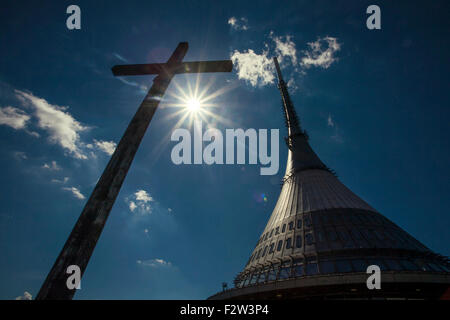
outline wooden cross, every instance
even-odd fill
[[[231,72],[233,63],[229,60],[217,61],[183,62],[182,61],[188,49],[188,42],[181,42],[166,63],[127,65],[115,65],[112,69],[114,76],[136,75],[157,74],[152,85],[125,132],[83,210],[70,235],[35,299],[72,299],[76,289],[69,289],[67,282],[73,271],[68,270],[69,266],[79,267],[80,273],[80,280],[85,270],[124,180],[147,128],[173,76],[180,73],[217,72]]]

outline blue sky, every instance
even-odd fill
[[[77,299],[203,299],[220,290],[223,280],[231,285],[233,277],[242,269],[269,217],[279,194],[287,153],[279,93],[273,80],[273,66],[264,63],[276,53],[282,58],[281,65],[303,126],[309,132],[311,145],[324,162],[336,171],[342,182],[379,211],[436,252],[449,256],[449,170],[450,151],[448,140],[450,51],[448,3],[444,1],[297,1],[288,2],[254,1],[128,1],[48,1],[43,4],[27,1],[7,1],[0,11],[0,176],[0,299],[13,299],[26,291],[35,296],[70,232],[111,153],[152,82],[152,76],[115,79],[110,70],[114,64],[164,62],[181,40],[191,44],[184,61],[227,59],[234,57],[235,67],[231,74],[176,76],[175,81],[183,90],[199,81],[201,89],[211,82],[210,92],[225,91],[214,99],[214,113],[227,123],[210,119],[210,125],[221,130],[228,128],[280,128],[280,170],[276,176],[260,176],[258,165],[173,165],[170,156],[172,146],[170,135],[177,121],[166,101],[157,112],[144,138],[85,273]],[[382,29],[373,31],[366,29],[366,7],[376,3],[381,7]],[[81,7],[81,30],[68,30],[66,9],[72,3]],[[245,67],[252,59],[265,66],[263,74]],[[167,94],[177,92],[173,83]]]

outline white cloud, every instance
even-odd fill
[[[113,141],[105,141],[101,140],[99,141],[95,139],[94,140],[94,144],[102,151],[111,156],[114,152],[117,146],[117,144]]]
[[[317,41],[308,43],[309,49],[304,51],[304,55],[301,59],[301,65],[306,68],[313,66],[325,68],[325,69],[329,67],[332,63],[336,61],[335,53],[340,50],[341,44],[338,43],[337,38],[331,37],[327,37],[321,38],[319,37]]]
[[[252,49],[248,49],[248,51],[240,52],[235,50],[231,56],[231,59],[234,65],[235,64],[238,71],[238,78],[249,82],[253,86],[262,86],[272,84],[275,78],[274,75],[274,67],[272,59],[268,55],[268,51],[265,51],[261,54],[256,54]]]
[[[275,79],[275,69],[273,61],[273,56],[277,56],[280,63],[286,58],[288,58],[291,65],[296,66],[298,63],[296,46],[291,36],[274,36],[274,32],[270,32],[269,37],[272,41],[274,45],[265,44],[265,50],[260,54],[255,53],[255,51],[251,49],[245,50],[241,52],[236,49],[231,55],[231,59],[238,72],[238,78],[247,81],[251,85],[257,87],[268,85],[273,83]],[[292,81],[290,85],[294,85]]]
[[[49,140],[53,143],[58,144],[66,150],[76,158],[81,159],[87,159],[87,157],[80,148],[82,144],[80,141],[79,133],[87,129],[89,129],[73,118],[73,117],[70,113],[66,112],[67,107],[60,106],[49,104],[45,99],[39,98],[33,95],[19,90],[15,90],[17,96],[23,103],[31,105],[34,108],[35,114],[38,120],[38,127],[48,132],[49,134]]]
[[[328,126],[333,127],[335,126],[335,124],[331,116],[332,115],[329,115],[327,120],[327,124]]]
[[[172,265],[172,263],[161,259],[156,258],[156,259],[147,260],[141,261],[143,260],[136,260],[137,264],[144,266],[153,267],[157,268],[160,267],[171,267]]]
[[[138,190],[135,194],[136,198],[136,200],[141,201],[143,201],[145,203],[152,201],[153,201],[153,199],[147,192],[147,191],[140,189],[142,190]]]
[[[170,208],[168,208],[168,212],[172,212],[172,209]]]
[[[235,17],[230,17],[228,21],[228,23],[231,27],[232,29],[237,30],[248,30],[248,20],[244,17],[242,17],[238,19]]]
[[[65,187],[61,189],[72,192],[73,195],[77,198],[81,200],[85,199],[85,196],[81,193],[79,189],[75,187]]]
[[[235,50],[229,55],[237,70],[238,78],[246,81],[251,85],[255,87],[259,87],[271,84],[275,81],[275,70],[272,58],[276,55],[282,68],[288,66],[292,66],[296,74],[301,75],[306,75],[305,70],[313,66],[324,68],[328,68],[333,62],[337,61],[336,52],[340,50],[341,44],[333,37],[328,37],[318,38],[317,41],[308,43],[308,49],[301,52],[304,54],[299,59],[295,43],[291,35],[279,36],[275,36],[273,31],[271,31],[268,38],[272,41],[263,44],[265,48],[261,54],[257,54],[253,49],[248,49],[243,51]],[[288,83],[292,92],[298,89],[292,77]],[[237,24],[238,20],[232,16],[228,23],[233,26]]]
[[[51,180],[52,183],[57,183],[64,184],[68,182],[69,181],[69,177],[64,177],[62,180],[54,179]]]
[[[129,204],[129,209],[133,212],[137,207],[137,206],[134,201],[130,201]]]
[[[17,130],[18,129],[23,129],[26,127],[28,120],[29,122],[30,117],[27,113],[20,109],[9,106],[1,108],[0,109],[0,125],[6,125],[11,127]]]
[[[16,297],[15,300],[32,300],[32,296],[29,292],[25,291],[23,295],[21,296]]]
[[[125,198],[125,200],[128,205],[131,212],[135,212],[139,213],[143,215],[148,214],[152,212],[152,207],[149,203],[154,201],[154,200],[149,194],[148,192],[142,189],[139,190],[137,190],[134,194],[130,196]]]
[[[290,58],[293,65],[295,66],[297,63],[296,47],[295,43],[291,40],[293,38],[289,35],[284,36],[286,37],[279,36],[279,37],[273,35],[273,31],[270,34],[271,39],[275,42],[275,51],[277,55],[280,59],[280,64],[285,56],[286,57]]]
[[[55,162],[57,161],[52,161],[50,164],[46,163],[45,162],[43,166],[42,167],[42,168],[54,171],[58,171],[61,170],[61,166],[60,168],[57,163]]]

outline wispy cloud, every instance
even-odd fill
[[[136,212],[142,214],[142,215],[151,213],[152,211],[152,207],[149,203],[154,201],[154,200],[147,191],[143,190],[144,189],[140,189],[130,196],[125,198],[125,200],[131,212]]]
[[[280,63],[282,62],[284,57],[290,58],[291,60],[292,65],[297,65],[297,52],[295,43],[292,40],[292,36],[288,35],[284,36],[285,37],[279,36],[274,36],[273,32],[270,33],[270,37],[275,43],[275,51],[278,57],[280,57]]]
[[[76,198],[81,200],[85,199],[85,196],[81,193],[79,189],[75,187],[63,187],[62,189],[66,191],[70,191],[73,195]]]
[[[139,88],[141,92],[143,92],[144,93],[148,91],[148,87],[144,85],[138,83],[134,81],[130,81],[125,79],[122,77],[116,77],[116,79],[120,80],[122,82],[127,85]]]
[[[32,300],[32,295],[27,291],[26,290],[22,296],[19,296],[14,299],[16,300]]]
[[[20,160],[27,160],[28,158],[27,154],[24,152],[20,151],[17,151],[13,152],[13,155],[15,159]]]
[[[248,22],[247,18],[243,17],[239,18],[234,17],[230,17],[228,20],[228,24],[230,25],[231,29],[236,30],[248,30]]]
[[[31,117],[25,112],[24,111],[14,107],[8,106],[6,107],[0,108],[0,125],[6,125],[11,127],[17,130],[18,129],[23,129],[26,127],[27,123]]]
[[[45,162],[43,166],[42,167],[42,168],[54,171],[58,171],[61,170],[61,167],[58,165],[56,161],[51,161],[51,163],[50,164],[46,163]]]
[[[114,152],[117,144],[113,141],[99,140],[93,139],[92,143],[87,143],[82,140],[80,134],[90,128],[77,120],[68,111],[68,107],[50,104],[47,100],[36,96],[31,93],[19,90],[13,90],[14,97],[18,99],[24,108],[30,110],[27,112],[18,108],[9,106],[0,108],[0,125],[6,125],[18,130],[23,130],[30,135],[39,138],[40,134],[30,129],[31,128],[42,130],[47,133],[49,142],[58,145],[64,149],[66,155],[70,155],[77,159],[88,159],[88,154],[94,158],[97,156],[92,152],[86,152],[90,149],[95,149],[110,155]],[[44,164],[44,168],[49,169],[56,170],[56,167],[49,164]],[[31,121],[32,118],[37,121]]]
[[[54,183],[64,184],[68,182],[69,181],[69,177],[65,177],[61,180],[57,179],[52,179],[51,182]]]
[[[337,42],[337,38],[327,36],[323,38],[318,37],[317,41],[308,43],[309,49],[304,51],[304,55],[301,59],[301,65],[306,68],[313,66],[324,68],[328,68],[331,64],[337,60],[335,53],[340,50],[341,44]]]
[[[137,264],[142,266],[155,268],[168,267],[172,267],[172,263],[164,260],[163,259],[155,258],[157,259],[145,260],[137,260],[136,262]]]
[[[113,53],[113,56],[120,60],[121,61],[125,63],[129,63],[129,61],[125,58],[119,54],[117,53]]]
[[[38,127],[48,132],[50,142],[57,144],[66,150],[76,158],[81,159],[87,159],[87,157],[82,151],[80,147],[81,143],[79,133],[89,128],[84,126],[74,118],[71,114],[67,112],[68,107],[59,106],[50,104],[44,99],[36,97],[32,94],[17,90],[15,90],[17,97],[25,104],[34,108],[35,115],[38,120]]]
[[[327,120],[327,125],[331,127],[334,127],[335,125],[333,120],[331,116],[331,114],[329,114]]]
[[[329,114],[327,120],[327,126],[333,128],[333,134],[330,136],[332,140],[333,140],[338,143],[344,143],[344,141],[341,130],[331,115],[332,114]]]

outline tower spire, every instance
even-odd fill
[[[308,136],[305,131],[301,129],[300,122],[289,94],[288,91],[287,86],[283,78],[277,58],[273,57],[278,78],[278,86],[281,95],[286,124],[288,131],[288,135],[285,139],[289,149],[288,158],[284,180],[285,181],[291,177],[297,172],[309,169],[323,169],[330,171],[323,163],[311,148],[308,142]]]
[[[285,116],[286,124],[288,129],[288,133],[289,137],[302,132],[300,128],[300,123],[294,107],[289,95],[286,84],[283,78],[278,61],[276,57],[273,58],[274,61],[278,78],[278,87],[280,91],[282,98],[283,108]]]

